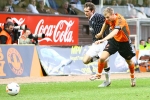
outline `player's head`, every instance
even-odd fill
[[[84,4],[84,12],[86,17],[90,19],[90,18],[95,12],[95,5],[93,3],[89,2],[88,2]]]
[[[114,14],[115,16],[114,11],[112,8],[108,7],[104,9],[103,14],[106,19],[106,20],[113,21],[115,18]]]

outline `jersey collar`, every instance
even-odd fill
[[[89,20],[91,20],[95,14],[95,12],[90,18]]]

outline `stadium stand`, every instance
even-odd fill
[[[15,12],[20,12],[20,13],[24,12],[28,13],[25,8],[26,4],[25,0],[24,2],[21,2],[18,4],[17,5],[13,4],[13,6],[15,10]],[[3,9],[7,3],[9,1],[7,0],[1,0],[0,3],[0,11],[3,11]]]

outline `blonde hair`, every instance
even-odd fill
[[[110,14],[112,14],[110,15],[114,14],[114,12],[113,8],[108,7],[104,9],[103,14],[104,16],[109,13]]]

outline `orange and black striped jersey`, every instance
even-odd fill
[[[129,38],[130,32],[128,24],[125,19],[124,17],[119,14],[114,14],[118,17],[113,21],[111,21],[105,20],[105,23],[109,25],[110,25],[111,30],[114,30],[116,26],[120,26],[121,27],[121,31],[120,29],[119,31],[114,37],[116,41],[121,42],[125,42],[129,41]]]

